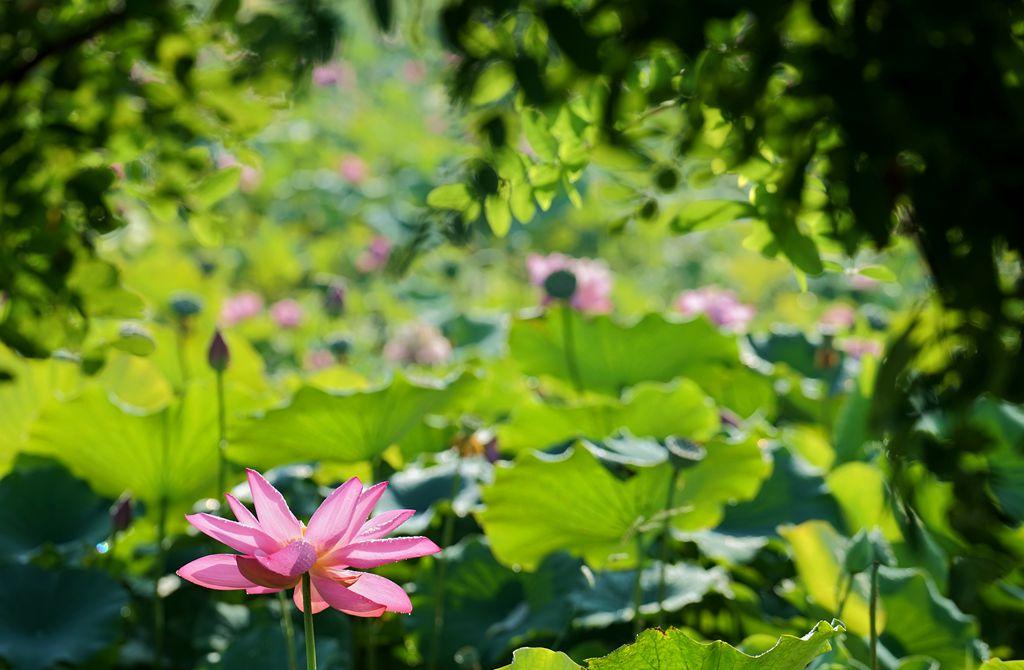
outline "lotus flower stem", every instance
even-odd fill
[[[301,581],[304,621],[304,627],[306,658],[306,664],[307,670],[316,670],[316,657],[314,633],[310,577],[308,572],[302,575]]]
[[[643,534],[638,531],[636,537],[637,558],[636,577],[634,588],[634,634],[639,635],[643,628],[643,624],[641,614],[641,607],[643,603],[643,597],[642,578],[644,562]]]
[[[429,670],[435,670],[440,654],[440,645],[444,626],[445,608],[444,600],[447,562],[444,556],[438,556],[436,562],[435,595],[434,593],[435,604],[430,657],[428,665]],[[455,499],[461,486],[461,473],[460,464],[457,460],[450,494],[451,508],[445,518],[442,534],[442,546],[446,547],[451,546],[454,534],[455,513],[454,506]]]
[[[298,670],[297,666],[294,633],[290,611],[290,605],[284,591],[279,591],[277,595],[279,604],[282,630],[285,641],[289,670]]]
[[[227,472],[226,450],[227,446],[226,413],[226,404],[224,386],[224,374],[222,370],[216,371],[217,388],[218,410],[218,428],[219,432],[218,447],[218,493],[224,493],[226,484]]]
[[[878,666],[877,657],[877,652],[878,638],[876,621],[878,594],[878,576],[879,564],[876,560],[872,565],[871,574],[871,582],[869,608],[870,630],[870,652],[871,666],[872,670],[877,670]]]
[[[573,309],[566,303],[561,306],[562,322],[563,347],[565,355],[568,372],[577,394],[583,394],[584,387],[580,373],[576,354],[573,327],[572,323],[573,315]]]
[[[838,602],[837,610],[834,618],[841,620],[845,606],[851,592],[854,578],[852,575],[847,575],[843,583],[843,587]]]
[[[671,511],[674,506],[675,493],[681,469],[678,465],[674,465],[669,483],[664,511],[665,517],[660,540],[660,558],[658,588],[658,608],[657,627],[663,627],[665,615],[664,604],[666,589],[666,567],[668,559],[671,528]]]
[[[166,570],[166,553],[165,549],[167,510],[168,504],[166,497],[162,496],[157,505],[157,529],[156,546],[157,550],[156,563],[156,577],[154,581],[154,667],[158,669],[163,666],[163,658],[165,623],[163,599],[159,589],[159,583]]]

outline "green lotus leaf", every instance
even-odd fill
[[[797,572],[810,600],[826,611],[836,613],[839,609],[841,580],[844,576],[843,565],[849,541],[843,537],[826,521],[813,520],[798,525],[781,528],[779,533],[790,543]],[[867,635],[870,629],[869,607],[868,603],[869,587],[867,576],[862,574],[855,578],[847,600],[838,616],[854,634]],[[887,618],[887,611],[884,606],[879,608],[877,619],[878,631],[884,631]]]
[[[923,572],[917,569],[888,568],[883,566],[879,570],[879,593],[890,623],[881,637],[881,644],[892,650],[899,650],[902,656],[919,655],[935,659],[943,670],[969,670],[975,667],[974,659],[978,656],[977,626],[973,618],[962,613],[953,602],[939,593],[934,584]]]
[[[173,505],[190,505],[198,498],[214,494],[218,467],[217,406],[212,385],[191,385],[182,397],[158,412],[145,415],[130,414],[111,402],[101,388],[91,386],[71,401],[52,401],[44,406],[32,428],[27,450],[50,456],[64,463],[75,474],[84,479],[101,495],[116,497],[127,490],[135,497],[150,503],[164,499]]]
[[[728,577],[723,568],[706,569],[692,564],[670,564],[665,566],[665,585],[664,598],[660,600],[661,563],[655,563],[642,570],[640,582],[642,598],[640,609],[642,615],[651,615],[660,611],[675,612],[690,604],[700,602],[707,593],[715,592],[731,596]],[[572,601],[576,609],[575,625],[587,628],[602,628],[618,623],[633,621],[635,614],[635,600],[636,570],[598,572],[594,577],[593,585],[572,594]]]
[[[588,670],[632,670],[639,668],[654,670],[702,670],[710,668],[718,670],[796,670],[805,667],[817,657],[831,649],[830,640],[845,631],[841,624],[822,621],[804,637],[782,636],[770,650],[756,656],[750,656],[721,641],[706,643],[693,640],[677,629],[644,631],[633,644],[626,645],[606,656],[588,660]]]
[[[419,386],[397,375],[389,385],[374,390],[335,394],[312,387],[302,387],[287,406],[267,411],[263,416],[249,422],[233,437],[229,450],[230,456],[237,461],[264,467],[302,461],[317,460],[341,462],[354,462],[372,458],[400,440],[430,414],[440,412],[459,393],[460,385],[456,382],[443,386]]]
[[[79,664],[116,642],[121,632],[121,612],[128,602],[128,595],[117,581],[105,573],[78,569],[59,571],[44,570],[32,565],[0,565],[0,659],[6,660],[12,670],[41,670],[68,663]]]
[[[13,380],[0,383],[0,477],[8,471],[17,454],[24,449],[28,441],[29,430],[43,404],[59,393],[75,385],[77,366],[70,361],[56,360],[37,361],[21,359],[0,347],[0,365],[12,372]]]
[[[109,501],[97,497],[85,483],[71,476],[62,466],[51,464],[24,470],[16,470],[0,481],[0,557],[30,557],[43,547],[51,545],[61,548],[79,545],[94,545],[110,533]]]
[[[635,559],[635,548],[630,540],[640,528],[663,516],[672,472],[668,464],[636,469],[636,475],[622,481],[605,468],[587,448],[576,448],[558,457],[523,452],[512,466],[496,467],[494,484],[483,489],[484,510],[478,514],[499,561],[533,570],[547,554],[562,550],[581,556],[596,567],[612,564],[631,568]],[[753,439],[731,440],[717,438],[705,444],[707,457],[681,474],[673,506],[673,525],[684,530],[697,530],[718,524],[725,504],[753,497],[771,468]],[[530,510],[531,523],[523,523],[523,510]]]
[[[741,537],[775,536],[777,526],[788,523],[796,523],[813,519],[821,519],[837,524],[839,517],[839,509],[829,494],[824,481],[817,471],[783,447],[778,447],[772,451],[773,461],[772,473],[753,500],[741,503],[728,509],[722,522],[715,530]]]
[[[522,648],[514,651],[512,663],[501,668],[498,670],[582,670],[582,666],[580,666],[564,653],[540,648]]]
[[[556,311],[542,317],[514,320],[509,335],[510,355],[527,375],[556,378],[567,383],[573,382],[565,350],[564,327],[567,322],[571,330],[572,346],[582,386],[589,391],[618,395],[627,388],[644,381],[667,382],[681,376],[697,377],[691,373],[707,371],[710,366],[736,367],[740,365],[736,338],[722,333],[703,317],[686,322],[671,322],[656,314],[648,315],[633,325],[620,325],[607,316],[588,317],[570,311],[567,319],[561,319]]]
[[[680,380],[674,384],[667,386],[645,384],[634,387],[621,402],[609,399],[600,399],[573,406],[562,407],[533,400],[520,406],[513,414],[509,423],[498,429],[499,442],[503,450],[518,451],[530,448],[541,449],[577,438],[600,440],[624,429],[636,436],[663,439],[671,435],[701,441],[708,439],[717,431],[719,424],[718,414],[713,404],[693,381]]]

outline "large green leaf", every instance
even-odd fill
[[[647,615],[654,614],[660,611],[675,612],[690,604],[700,602],[707,593],[714,592],[731,595],[727,573],[720,567],[708,569],[685,563],[665,565],[665,598],[660,598],[661,563],[656,563],[643,569],[640,580],[641,598],[640,613]],[[572,601],[576,610],[575,623],[579,627],[602,628],[618,623],[632,621],[635,616],[635,604],[636,570],[598,572],[594,577],[593,585],[572,594]]]
[[[79,664],[116,641],[120,633],[121,610],[128,602],[127,594],[117,581],[103,572],[80,570],[49,571],[30,565],[0,566],[0,659],[5,659],[13,670],[42,670],[66,663]]]
[[[517,649],[513,655],[513,662],[498,670],[582,670],[582,667],[577,664],[568,656],[564,653],[540,648],[527,648]]]
[[[768,650],[755,656],[749,655],[721,641],[699,642],[690,638],[680,630],[674,628],[664,632],[652,629],[643,632],[634,643],[622,647],[603,657],[588,659],[587,670],[736,670],[800,670],[832,648],[829,641],[845,632],[841,624],[822,621],[812,631],[800,638],[784,635]],[[499,670],[582,670],[583,666],[579,666],[563,653],[545,649],[525,648],[516,651],[513,656],[513,663]]]
[[[843,565],[849,541],[834,530],[830,524],[824,521],[808,521],[801,524],[780,529],[781,535],[790,543],[797,572],[810,600],[828,612],[837,613],[842,590],[841,579],[844,575]],[[854,582],[844,606],[838,616],[848,627],[851,632],[867,636],[870,628],[868,597],[869,588],[865,575],[860,575]],[[879,608],[877,623],[879,631],[885,630],[886,612],[884,608]]]
[[[993,659],[985,662],[980,668],[980,670],[1024,670],[1024,661],[1004,661],[997,659]]]
[[[587,317],[572,311],[568,317],[580,380],[586,390],[617,395],[627,388],[643,381],[669,381],[696,371],[707,372],[710,365],[739,366],[736,338],[722,333],[703,317],[682,323],[670,322],[660,315],[652,314],[629,326],[618,324],[608,316]],[[542,317],[515,320],[511,328],[509,343],[511,355],[526,374],[551,377],[567,382],[573,381],[566,355],[564,336],[565,320],[555,311]]]
[[[779,525],[817,519],[838,523],[839,509],[827,491],[824,480],[817,471],[783,447],[779,446],[773,450],[773,471],[754,499],[737,505],[728,510],[721,524],[716,530],[740,537],[774,536]]]
[[[413,384],[403,377],[397,375],[389,385],[374,390],[341,394],[335,394],[311,387],[302,387],[287,406],[269,411],[262,417],[249,422],[233,438],[229,453],[236,461],[267,467],[293,462],[316,460],[352,462],[370,459],[398,441],[429,414],[441,411],[458,394],[459,382],[444,386],[422,386]]]
[[[70,547],[76,545],[93,545],[110,533],[109,502],[96,496],[85,483],[73,477],[63,468],[57,465],[46,465],[26,470],[16,470],[0,481],[0,558],[29,557],[45,546]]]
[[[635,643],[624,646],[604,657],[587,661],[589,670],[633,670],[640,668],[656,670],[797,670],[803,668],[817,657],[831,649],[830,640],[845,631],[841,625],[822,621],[804,637],[782,636],[774,647],[760,655],[750,656],[721,641],[707,643],[695,641],[678,629],[671,629],[667,631],[647,630],[640,635]]]
[[[113,404],[100,388],[90,387],[78,397],[67,402],[53,401],[44,407],[32,428],[28,449],[33,452],[51,456],[66,464],[72,472],[86,480],[99,494],[115,497],[126,491],[150,504],[163,498],[173,504],[189,505],[198,498],[214,494],[218,467],[217,406],[214,387],[203,384],[189,386],[184,396],[159,412],[146,415],[130,414]]]
[[[576,438],[603,439],[623,429],[638,437],[651,437],[659,439],[675,436],[701,441],[709,438],[717,431],[719,424],[718,414],[713,405],[696,384],[688,380],[680,380],[671,386],[643,384],[632,389],[621,402],[611,399],[599,399],[565,407],[552,405],[536,400],[522,404],[513,414],[509,423],[501,427],[498,433],[502,449],[514,451],[531,448],[541,449]]]
[[[631,539],[637,530],[664,514],[671,471],[669,464],[641,468],[625,481],[614,476],[588,449],[578,447],[559,457],[523,452],[513,466],[496,468],[494,483],[482,491],[486,508],[478,515],[492,543],[495,555],[503,562],[533,569],[544,556],[561,549],[583,557],[594,566],[617,564],[631,566],[636,555]],[[717,524],[725,504],[754,496],[771,469],[754,440],[714,440],[706,443],[707,456],[695,466],[682,472],[673,504],[675,526],[692,531]]]
[[[29,429],[41,406],[65,386],[72,386],[78,367],[69,361],[51,360],[44,361],[24,360],[8,353],[6,349],[0,348],[0,367],[10,370],[14,377],[12,381],[0,382],[0,477],[7,472],[15,457],[27,445]]]
[[[920,655],[936,659],[943,670],[969,670],[974,668],[978,652],[977,627],[972,617],[963,614],[953,602],[940,594],[930,579],[920,570],[881,567],[879,571],[879,592],[890,624],[882,635],[880,642],[896,656]]]

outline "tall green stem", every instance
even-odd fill
[[[218,494],[224,494],[227,475],[227,463],[226,456],[227,440],[226,417],[226,403],[224,387],[224,374],[222,370],[216,371],[217,388],[218,410],[218,427],[219,431],[218,448]]]
[[[312,607],[311,589],[309,572],[303,574],[301,579],[304,618],[305,647],[306,653],[306,664],[307,670],[316,670],[316,657],[314,633]]]
[[[186,387],[189,377],[189,369],[187,360],[186,341],[187,334],[185,324],[180,324],[177,330],[176,345],[178,361],[182,380],[182,389]]]
[[[643,627],[641,615],[641,607],[643,603],[643,595],[642,580],[644,561],[643,534],[638,531],[636,536],[637,558],[636,578],[634,586],[634,634],[639,635]]]
[[[576,352],[573,328],[573,316],[572,309],[567,302],[561,306],[562,324],[563,346],[567,368],[569,375],[577,394],[583,394],[584,387],[580,373]]]
[[[159,590],[159,583],[166,570],[166,556],[165,549],[167,510],[168,505],[166,497],[160,497],[157,508],[157,538],[156,577],[154,581],[154,649],[155,653],[154,668],[163,668],[165,621],[163,598]]]
[[[870,650],[871,666],[872,670],[877,670],[877,650],[878,638],[876,622],[878,593],[878,576],[879,564],[877,561],[872,564],[871,575],[870,601],[869,606],[870,628]]]
[[[674,466],[669,482],[664,511],[665,517],[661,535],[660,557],[658,591],[658,611],[657,624],[659,628],[663,626],[665,616],[664,603],[666,591],[666,569],[669,551],[672,511],[674,505],[675,493],[678,483],[680,471],[679,466]]]
[[[291,604],[286,596],[284,591],[279,591],[277,594],[280,610],[282,632],[285,640],[288,663],[289,670],[298,670],[297,666],[294,633],[290,612]]]
[[[440,645],[444,625],[445,609],[445,585],[447,564],[445,558],[439,555],[435,560],[435,592],[434,596],[435,604],[430,656],[428,664],[429,670],[435,670],[440,654]],[[451,508],[445,518],[442,534],[442,547],[446,548],[450,546],[453,540],[455,519],[454,501],[461,486],[461,473],[460,464],[457,460],[449,498],[451,502]]]

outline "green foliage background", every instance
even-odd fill
[[[265,469],[306,518],[330,488],[349,476],[392,482],[381,507],[417,510],[402,532],[429,534],[445,552],[385,571],[413,594],[414,615],[353,622],[332,611],[317,617],[320,668],[820,668],[870,668],[871,574],[877,568],[880,668],[1012,668],[1024,654],[1024,412],[1021,394],[1020,150],[1024,137],[1020,8],[997,2],[532,2],[200,2],[44,3],[16,0],[0,7],[0,668],[280,668],[288,665],[277,600],[201,590],[172,576],[175,568],[214,546],[185,529],[184,512],[217,509],[220,446],[230,461],[227,484],[243,497],[242,466]],[[530,257],[558,252],[607,264],[612,313],[585,314],[544,298],[526,270]],[[741,328],[678,311],[677,295],[704,286],[726,286],[757,313]],[[216,327],[223,328],[231,358],[223,379],[225,441],[219,445],[218,380],[206,357]],[[246,294],[260,302],[250,315],[231,316]]]

